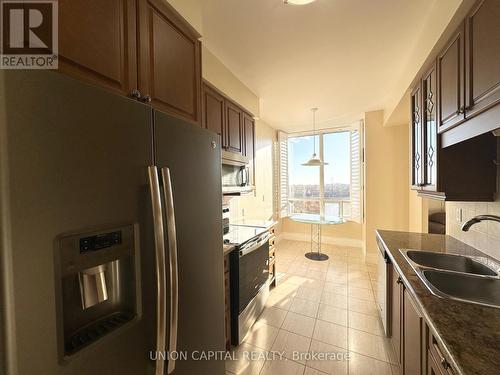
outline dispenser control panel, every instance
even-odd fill
[[[116,231],[114,232],[106,233],[80,239],[80,253],[82,253],[99,250],[101,249],[110,247],[114,245],[118,245],[122,243],[122,236],[121,231]]]

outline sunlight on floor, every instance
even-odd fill
[[[266,308],[245,339],[243,344],[234,349],[234,360],[226,362],[227,375],[338,375],[399,375],[398,369],[388,340],[384,338],[374,299],[372,286],[376,281],[376,253],[364,257],[361,248],[350,248],[323,244],[323,252],[331,257],[328,261],[320,262],[308,260],[303,256],[308,250],[309,243],[284,240],[277,245],[277,256],[278,286],[271,291]]]

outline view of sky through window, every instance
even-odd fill
[[[316,154],[320,156],[320,136],[301,136],[289,138],[289,176],[290,198],[293,213],[320,213],[320,208],[322,204],[326,215],[340,216],[343,211],[348,211],[347,203],[341,208],[338,200],[349,201],[350,197],[350,131],[342,131],[323,134],[324,161],[329,164],[324,166],[324,182],[323,197],[321,197],[320,180],[320,167],[310,167],[302,165],[313,155],[313,137],[316,144]]]

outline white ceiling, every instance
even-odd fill
[[[348,122],[360,117],[366,111],[387,108],[402,77],[406,72],[405,66],[424,27],[426,18],[436,2],[445,0],[319,0],[309,5],[301,6],[285,5],[282,0],[203,0],[203,42],[231,71],[261,99],[260,117],[274,127],[290,131],[304,130],[311,126],[310,107],[319,107],[318,120],[321,128]]]

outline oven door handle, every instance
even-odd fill
[[[258,249],[259,248],[268,241],[270,237],[270,236],[269,232],[264,236],[260,237],[254,241],[244,246],[239,252],[240,257],[242,257]]]

